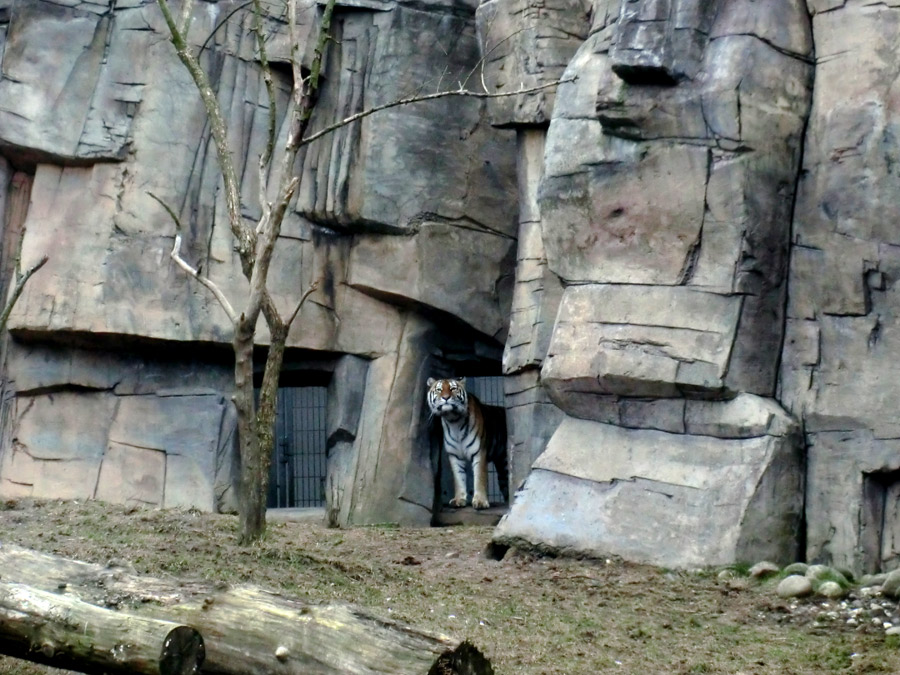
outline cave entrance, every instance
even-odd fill
[[[322,508],[325,504],[327,421],[330,382],[333,368],[331,359],[287,358],[280,377],[276,408],[275,440],[270,467],[267,509],[295,508]],[[260,364],[255,375],[257,388],[261,383],[262,368]]]
[[[267,508],[290,508],[325,507],[326,452],[327,430],[326,426],[327,386],[303,386],[299,387],[281,387],[278,392],[275,443],[270,470],[270,479]]]
[[[466,376],[466,389],[473,394],[482,402],[488,405],[505,407],[504,378],[500,376]],[[445,452],[441,452],[440,481],[440,504],[445,507],[453,497],[454,491],[450,465]],[[503,496],[499,486],[496,470],[493,464],[488,464],[488,498],[492,505],[500,505],[504,503]],[[473,489],[471,472],[468,476],[468,490],[470,497]]]
[[[863,510],[860,535],[863,560],[863,572],[874,573],[895,568],[900,564],[900,470],[863,473]]]

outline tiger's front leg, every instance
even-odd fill
[[[454,485],[454,497],[450,502],[450,506],[457,508],[465,507],[467,502],[466,475],[466,460],[458,457],[452,454],[448,453],[448,457],[451,467]]]
[[[487,459],[484,451],[479,451],[472,457],[473,469],[473,481],[474,487],[472,505],[475,509],[488,509],[490,505],[487,495],[488,476],[487,463]]]

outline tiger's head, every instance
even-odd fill
[[[465,378],[440,379],[428,378],[427,383],[428,388],[427,399],[430,410],[433,415],[444,417],[444,416],[457,417],[467,414],[468,406],[468,396],[465,386]]]

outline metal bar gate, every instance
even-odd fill
[[[278,393],[276,427],[276,442],[270,470],[269,508],[302,507],[318,507],[324,505],[324,485],[326,473],[326,430],[327,386],[307,386],[303,387],[281,387]]]

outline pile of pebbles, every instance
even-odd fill
[[[863,576],[856,581],[851,572],[824,565],[794,563],[782,569],[773,563],[763,561],[750,568],[748,574],[752,578],[771,581],[778,597],[785,601],[789,619],[824,627],[842,624],[851,629],[883,632],[885,636],[900,636],[900,571]],[[736,573],[732,568],[718,573],[721,580],[735,579]]]

